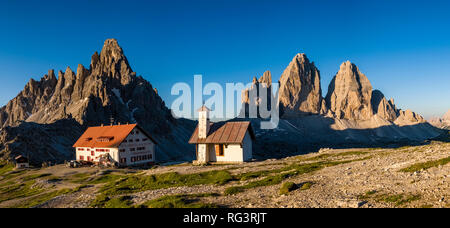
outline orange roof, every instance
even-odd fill
[[[211,124],[210,130],[206,139],[198,139],[198,126],[191,137],[189,141],[190,144],[197,144],[201,143],[208,144],[227,144],[242,143],[244,139],[246,132],[249,131],[251,137],[254,141],[255,137],[250,122],[228,122],[224,123],[217,123]]]
[[[134,128],[138,127],[140,131],[148,137],[156,144],[155,140],[141,128],[136,124],[128,124],[126,125],[100,126],[98,127],[89,127],[73,146],[74,147],[88,147],[95,148],[93,147],[108,148],[114,148],[118,147],[124,141]]]

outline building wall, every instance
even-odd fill
[[[216,149],[214,144],[210,144],[209,146],[210,152],[210,161],[213,162],[242,162],[244,161],[243,156],[243,149],[240,144],[229,144],[226,146],[224,146],[224,156],[217,156],[216,153]]]
[[[110,155],[114,162],[124,166],[129,166],[143,164],[155,161],[155,143],[138,129],[136,127],[128,136],[122,143],[118,148],[76,148],[76,161],[88,161],[88,157],[92,162],[99,162],[100,155],[107,153]],[[106,150],[109,152],[101,152],[96,150]],[[138,150],[138,148],[146,148],[142,150]],[[126,160],[125,164],[120,162]]]
[[[241,162],[250,161],[252,158],[252,141],[250,136],[248,132],[247,132],[244,138],[242,145],[241,147],[241,144],[229,144],[225,146],[224,147],[224,156],[217,156],[216,150],[214,144],[208,144],[209,157],[209,161],[212,162]]]
[[[119,160],[118,152],[118,148],[95,148],[77,147],[76,150],[76,160],[79,161],[86,161],[99,162],[100,155],[102,155],[108,153],[115,162],[118,162]],[[99,150],[109,151],[108,152],[98,151]]]
[[[25,168],[29,168],[29,163],[17,163],[16,166],[16,168],[20,169]]]
[[[209,145],[205,144],[198,144],[197,147],[197,161],[201,163],[205,163],[209,161],[210,157],[208,153],[208,149]]]
[[[253,148],[252,150],[253,144],[252,146],[253,142],[252,139],[248,131],[247,131],[243,141],[243,153],[244,161],[251,161],[253,158]]]
[[[129,166],[143,164],[155,161],[155,145],[153,141],[144,134],[139,130],[139,129],[135,128],[122,143],[119,147],[118,152],[119,150],[119,157],[118,161],[120,165]],[[137,150],[141,148],[146,148],[142,150]],[[127,162],[123,163],[124,159]]]

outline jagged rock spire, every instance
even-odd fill
[[[91,61],[91,71],[98,75],[104,75],[116,79],[120,80],[123,85],[127,84],[131,81],[133,76],[135,76],[122,49],[119,45],[116,39],[109,39],[104,42],[104,45],[99,56],[97,52],[92,56]]]
[[[283,73],[280,79],[280,85],[279,94],[280,104],[284,118],[292,118],[301,116],[321,113],[324,106],[323,103],[320,78],[320,73],[312,61],[311,63],[305,54],[297,54]]]
[[[370,82],[364,74],[360,72],[357,66],[349,61],[342,63],[339,71],[333,79],[329,87],[327,96],[326,97],[326,102],[329,109],[334,113],[337,118],[359,120],[365,120],[370,119],[373,115],[373,111],[371,103],[372,93],[372,86]]]
[[[242,105],[241,110],[239,116],[247,118],[255,116],[250,116],[250,106],[252,106],[252,109],[255,108],[257,117],[261,116],[260,115],[260,107],[265,101],[267,106],[265,110],[270,111],[272,107],[271,103],[273,98],[272,93],[272,76],[270,71],[266,71],[260,78],[254,77],[251,87],[246,89],[242,91],[241,100],[242,98]],[[265,89],[266,98],[263,98],[263,93],[260,89]]]

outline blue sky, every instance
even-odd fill
[[[272,70],[274,80],[278,79],[296,53],[306,53],[321,71],[323,92],[325,96],[329,83],[343,61],[349,60],[355,63],[368,77],[375,89],[380,89],[388,98],[393,97],[398,107],[411,109],[427,117],[441,115],[450,108],[450,1],[397,1],[393,0],[361,1],[218,1],[114,1],[93,0],[89,1],[25,1],[1,0],[0,5],[0,105],[4,105],[20,91],[31,77],[38,79],[50,69],[63,70],[68,66],[75,70],[78,63],[89,66],[91,54],[100,50],[106,38],[117,38],[134,70],[152,83],[169,106],[176,97],[170,95],[171,86],[177,82],[193,83],[193,74],[203,74],[205,82],[249,82],[253,76],[260,75],[267,70]]]

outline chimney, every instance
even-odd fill
[[[198,135],[198,138],[201,139],[206,139],[210,129],[210,125],[209,114],[210,110],[204,105],[198,110],[199,114]]]

